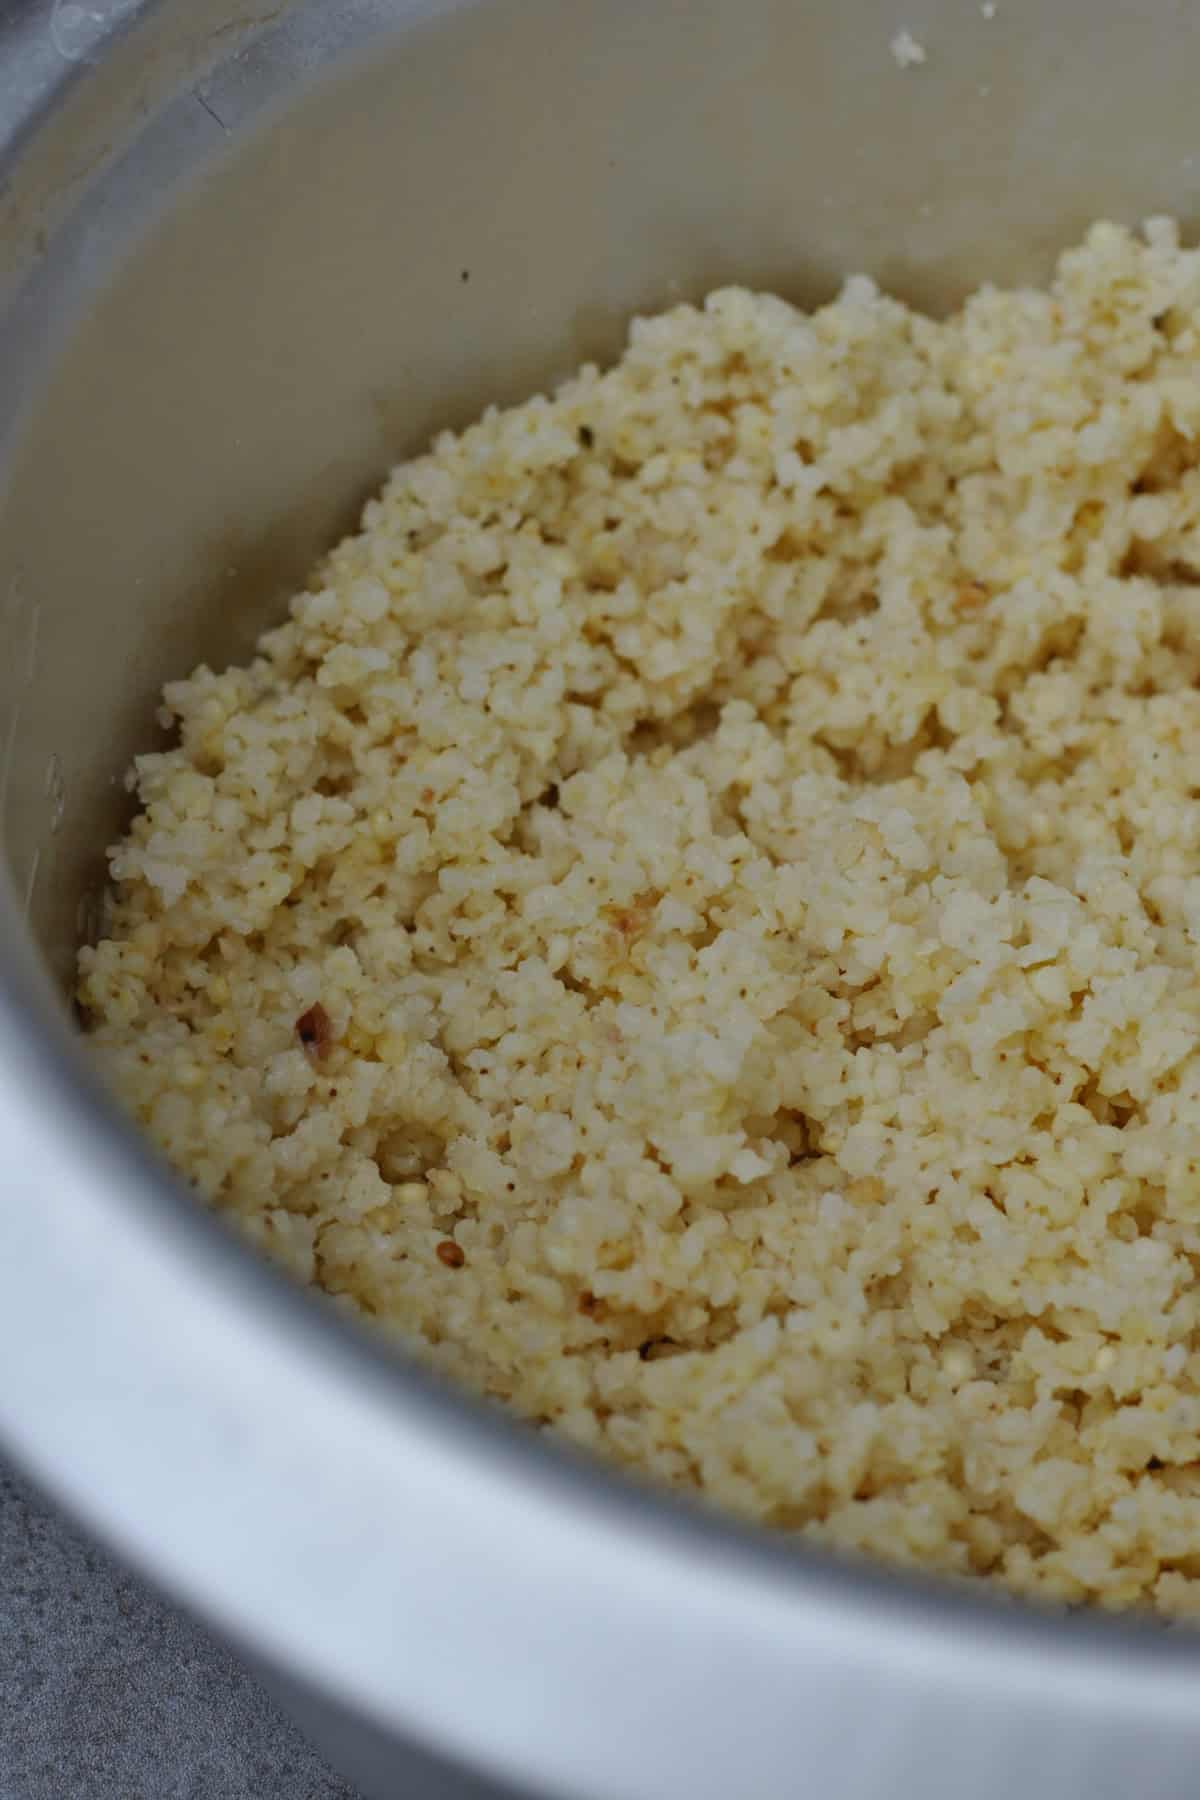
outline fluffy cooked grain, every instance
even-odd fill
[[[398,469],[248,668],[198,672],[165,692],[179,747],[138,761],[139,817],[110,855],[114,892],[105,941],[81,954],[81,995],[105,1069],[169,1160],[286,1266],[390,1328],[444,1371],[589,1447],[755,1518],[851,1550],[973,1575],[1052,1600],[1197,1610],[1200,1577],[1200,257],[1157,221],[1141,236],[1098,225],[1044,293],[982,290],[945,323],[918,316],[858,278],[816,315],[738,289],[636,324],[621,363],[483,421]]]

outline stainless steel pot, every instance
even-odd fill
[[[0,804],[11,882],[0,928],[0,1423],[6,1441],[63,1500],[313,1702],[304,1714],[373,1794],[399,1792],[404,1738],[444,1749],[490,1777],[587,1800],[821,1793],[837,1800],[897,1795],[1181,1796],[1193,1793],[1200,1738],[1200,1655],[1191,1639],[1090,1619],[1058,1620],[826,1563],[649,1495],[533,1441],[387,1358],[265,1270],[168,1181],[92,1087],[61,1001],[105,844],[122,822],[122,770],[149,734],[156,690],[199,660],[237,657],[392,459],[492,398],[517,398],[586,357],[612,353],[629,312],[736,277],[811,299],[856,267],[935,307],[982,279],[1032,277],[1095,214],[1194,213],[1200,180],[1200,11],[1177,0],[997,0],[992,18],[972,0],[222,0],[12,0],[0,10],[0,619]],[[888,46],[904,26],[927,48],[926,64],[901,71]]]

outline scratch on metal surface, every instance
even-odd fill
[[[13,701],[12,710],[5,736],[3,754],[0,758],[0,816],[6,812],[16,739],[20,716],[20,700],[18,695]]]
[[[36,883],[41,857],[41,851],[40,847],[34,850],[27,878],[24,899],[24,916],[28,920],[33,902]]]
[[[199,89],[193,89],[193,96],[204,110],[213,120],[224,134],[228,134],[229,128],[211,104]]]
[[[3,752],[0,756],[0,813],[6,810],[15,756],[15,747],[22,711],[22,701],[30,686],[36,669],[38,646],[39,610],[36,603],[29,613],[29,637],[26,650],[24,679],[11,695],[11,710],[4,739]],[[17,578],[10,583],[6,597],[0,605],[0,622],[5,628],[3,636],[18,642],[25,596],[21,580]]]
[[[49,808],[49,826],[52,837],[59,832],[66,811],[67,795],[66,781],[61,757],[54,751],[48,759],[44,780],[44,789]]]
[[[40,619],[40,602],[35,600],[30,611],[29,639],[26,669],[26,685],[31,684],[35,676],[39,643]]]

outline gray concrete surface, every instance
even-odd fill
[[[357,1800],[354,1791],[331,1772],[283,1717],[237,1660],[50,1512],[23,1482],[0,1466],[0,1800]]]

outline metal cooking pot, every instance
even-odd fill
[[[60,1498],[287,1683],[309,1726],[372,1796],[405,1790],[412,1742],[447,1753],[488,1780],[586,1800],[720,1800],[746,1795],[1112,1798],[1193,1795],[1200,1742],[1200,1651],[1188,1636],[1083,1617],[1063,1619],[836,1564],[646,1492],[510,1426],[403,1366],[262,1266],[162,1173],[93,1086],[63,1003],[75,945],[125,809],[122,771],[152,736],[156,691],[199,661],[239,658],[391,462],[493,399],[517,399],[587,358],[613,355],[630,312],[735,279],[811,300],[860,267],[916,302],[941,307],[981,280],[1035,278],[1094,215],[1193,214],[1200,181],[1200,8],[1157,0],[683,0],[8,0],[0,14],[0,807],[11,886],[0,898],[0,1423],[6,1443]],[[925,64],[901,69],[889,45],[904,27],[927,49]]]

